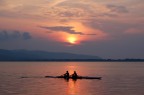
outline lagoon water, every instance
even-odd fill
[[[144,62],[0,62],[0,95],[144,95]],[[69,81],[68,81],[64,79],[44,78],[44,76],[49,75],[50,75],[54,76],[63,74],[67,69],[71,74],[75,69],[79,75],[88,76],[101,76],[103,80],[93,80],[79,79],[75,81],[70,79]],[[27,78],[20,78],[22,77],[29,77]]]

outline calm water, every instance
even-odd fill
[[[144,95],[144,62],[92,62],[0,62],[0,95]],[[77,80],[75,81],[71,80],[67,81],[63,79],[42,78],[46,75],[54,75],[52,76],[64,74],[66,70],[69,70],[71,74],[75,69],[79,75],[88,76],[100,76],[104,78],[101,80]],[[19,78],[22,76],[30,77],[28,78]]]

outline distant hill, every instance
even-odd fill
[[[22,50],[8,50],[0,49],[0,61],[43,61],[58,60],[88,60],[86,59],[90,60],[88,59],[96,60],[100,60],[101,58],[97,56],[84,55],[80,54],[65,53],[59,52],[54,52],[38,51]]]

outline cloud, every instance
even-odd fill
[[[28,40],[26,39],[31,39],[33,37],[29,34],[31,33],[25,32],[22,34],[23,39]]]
[[[110,9],[111,12],[120,13],[128,13],[129,12],[125,6],[119,6],[108,4],[110,5],[106,5],[106,7]]]
[[[104,32],[105,33],[106,33],[111,40],[115,40],[117,39],[122,40],[124,37],[129,39],[131,36],[138,36],[136,37],[143,35],[144,35],[144,26],[143,28],[144,24],[142,23],[135,23],[137,22],[133,23],[129,23],[131,22],[125,23],[121,22],[113,21],[100,20],[98,21],[93,19],[86,23],[86,25],[94,29],[97,29]]]
[[[115,13],[124,13],[128,12],[127,8],[124,6],[110,5],[105,5],[108,3],[103,3],[108,1],[106,1],[100,0],[102,1],[88,0],[40,0],[29,0],[29,2],[28,2],[25,0],[0,0],[0,4],[3,2],[7,2],[1,6],[0,7],[0,17],[17,18],[36,19],[44,19],[55,20],[59,19],[59,20],[63,19],[70,20],[84,20],[92,18],[98,19],[96,18],[113,17],[117,14]]]
[[[128,29],[123,33],[130,34],[144,34],[144,28],[143,27],[139,28],[135,27],[132,27]]]
[[[118,15],[113,13],[103,13],[98,15],[101,17],[118,17]]]
[[[46,17],[48,15],[54,17],[56,17],[58,19],[75,20],[81,20],[98,19],[102,19],[106,17],[114,19],[112,18],[115,17],[120,17],[121,15],[121,14],[125,13],[129,13],[129,10],[127,8],[131,7],[126,5],[127,4],[119,5],[112,4],[106,3],[105,4],[103,0],[103,3],[97,2],[99,1],[91,0],[78,0],[80,1],[72,0],[63,0],[63,2],[60,2],[55,5],[52,7],[47,9],[47,12],[45,13]],[[125,7],[126,6],[128,7]]]
[[[0,41],[13,40],[21,39],[26,40],[33,38],[32,37],[30,33],[26,32],[14,31],[0,30]]]
[[[64,5],[66,6],[55,6],[51,8],[49,8],[45,14],[45,16],[50,15],[48,16],[56,17],[58,19],[63,18],[67,19],[66,18],[70,20],[71,19],[78,19],[82,18],[87,17],[89,16],[89,12],[88,12],[82,8],[73,7],[66,5],[68,6]]]
[[[53,32],[63,32],[71,34],[85,35],[97,35],[95,34],[86,34],[82,32],[78,32],[73,29],[75,27],[69,26],[54,26],[50,27],[46,26],[40,26],[40,28],[48,29],[49,30]],[[49,33],[51,33],[50,31]]]
[[[3,2],[5,0],[0,0],[0,2]]]

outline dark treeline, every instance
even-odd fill
[[[143,62],[144,60],[144,59],[136,59],[132,58],[130,59],[131,58],[123,59],[105,59],[98,56],[85,55],[81,54],[66,53],[62,52],[54,52],[40,51],[24,50],[8,50],[0,49],[0,61],[75,61],[82,62],[80,61],[87,62]]]
[[[144,59],[39,59],[41,60],[34,59],[30,60],[29,58],[29,60],[25,59],[27,60],[22,59],[20,60],[0,60],[1,61],[45,61],[58,62],[62,62],[60,61],[65,62],[71,62],[75,61],[80,62],[144,62]]]

